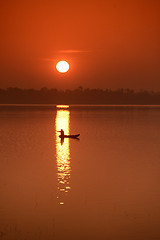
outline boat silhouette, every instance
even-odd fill
[[[62,133],[58,136],[62,139],[67,138],[71,138],[76,139],[81,135],[79,134],[69,135],[65,135],[63,129],[59,130],[61,131],[56,131]]]

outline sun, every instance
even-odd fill
[[[63,73],[67,72],[69,70],[69,66],[68,62],[64,61],[60,61],[56,64],[56,68],[58,72]]]

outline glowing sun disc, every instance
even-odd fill
[[[69,70],[69,66],[68,62],[64,61],[60,61],[56,64],[56,68],[58,72],[63,73],[67,72]]]

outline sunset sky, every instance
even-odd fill
[[[14,87],[27,88],[34,88],[38,89],[45,86],[49,88],[67,89],[73,89],[79,86],[86,88],[109,88],[113,89],[122,88],[144,89],[160,91],[160,0],[84,0],[78,1],[68,0],[49,0],[29,1],[7,0],[0,3],[0,27],[1,31],[0,46],[0,88]],[[55,66],[58,60],[65,60],[69,62],[70,66],[70,70],[64,74],[57,72]]]

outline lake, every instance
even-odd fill
[[[0,239],[7,240],[59,240],[63,239],[70,240],[89,240],[160,240],[160,235],[160,110],[160,106],[71,106],[67,109],[67,106],[41,105],[26,106],[22,105],[6,106],[0,105]],[[80,134],[80,140],[65,138],[64,142],[60,140],[58,131],[62,128],[66,134]]]

